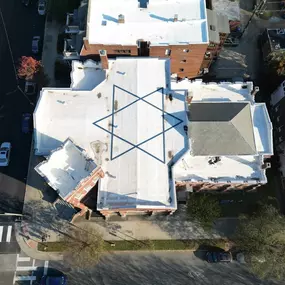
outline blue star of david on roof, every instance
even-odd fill
[[[166,161],[165,152],[165,135],[168,131],[182,123],[184,121],[179,118],[169,113],[164,110],[164,88],[159,88],[152,92],[141,97],[126,90],[116,85],[113,85],[112,106],[112,113],[92,123],[97,127],[103,130],[111,135],[110,150],[110,159],[113,160],[133,150],[134,149],[138,149],[157,160],[163,163],[167,162]],[[123,137],[119,135],[117,135],[115,131],[117,127],[114,116],[140,102],[143,102],[161,112],[161,129],[155,134],[139,143],[135,144]],[[162,136],[162,157],[159,157],[142,148],[144,144],[148,143],[160,136]],[[119,109],[116,108],[117,100],[115,100],[116,96],[116,91],[122,92],[134,97],[134,101]],[[114,139],[118,139],[130,146],[131,147],[114,156]],[[150,98],[150,96],[154,95],[158,96],[158,94],[161,94],[161,103],[162,109],[146,100]],[[99,123],[105,120],[109,120],[111,118],[112,123],[111,124],[111,131],[99,125]],[[165,129],[165,123],[166,115],[174,121],[174,123],[169,125],[169,127]]]

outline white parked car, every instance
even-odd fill
[[[9,142],[5,142],[1,144],[0,151],[0,166],[7,166],[9,165],[10,157],[11,147],[11,143]]]
[[[46,11],[46,1],[44,0],[39,0],[38,7],[38,11],[39,15],[45,15]]]

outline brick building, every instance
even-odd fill
[[[37,167],[37,171],[46,178],[48,182],[65,200],[82,209],[82,213],[87,210],[79,201],[98,179],[98,189],[95,209],[107,217],[114,214],[126,215],[133,214],[150,214],[158,212],[173,213],[177,208],[177,193],[181,186],[191,188],[195,191],[208,190],[251,189],[267,182],[266,169],[271,166],[265,159],[273,154],[272,137],[272,127],[265,103],[255,103],[255,94],[259,88],[253,88],[253,82],[219,83],[204,83],[200,80],[171,80],[171,65],[169,59],[131,57],[99,62],[87,61],[83,63],[72,61],[71,88],[46,88],[42,89],[34,114],[35,136],[35,151],[37,155],[50,156],[46,162]],[[68,148],[65,142],[68,137],[74,138],[79,148],[70,143]],[[83,159],[81,149],[85,151],[91,159]]]
[[[216,58],[224,41],[229,33],[229,24],[226,16],[217,14],[215,11],[207,10],[205,0],[126,0],[90,0],[88,9],[86,37],[83,40],[84,43],[80,55],[84,58],[88,58],[96,60],[100,60],[100,52],[109,58],[113,58],[119,56],[147,56],[165,58],[171,58],[171,73],[176,74],[178,78],[182,78],[186,77],[191,78],[207,73],[212,60]]]
[[[58,194],[60,198],[69,203],[75,208],[80,210],[77,215],[83,215],[89,210],[81,201],[91,189],[93,189],[99,179],[105,176],[100,166],[97,166],[93,160],[83,151],[79,147],[75,145],[72,139],[68,138],[62,145],[62,146],[52,151],[46,160],[37,165],[35,169]]]

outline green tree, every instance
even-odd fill
[[[64,23],[66,19],[66,14],[69,13],[73,12],[73,10],[78,8],[80,4],[80,0],[49,0],[48,3],[48,11],[49,13],[52,17],[53,18],[60,23]]]
[[[193,193],[189,198],[187,202],[187,208],[188,214],[190,219],[199,222],[204,228],[208,230],[212,228],[213,224],[214,221],[221,216],[221,209],[218,200],[215,196],[211,194],[197,193]]]
[[[285,279],[285,218],[278,211],[278,210],[271,205],[263,205],[254,213],[250,216],[241,216],[239,225],[238,225],[234,240],[236,248],[244,253],[248,263],[253,272],[261,278],[268,278]]]
[[[97,264],[99,260],[104,247],[104,241],[101,235],[94,229],[90,227],[85,227],[85,229],[75,227],[71,227],[64,236],[63,241],[68,245],[64,249],[65,260],[69,263],[69,265],[75,268],[84,268],[93,266]]]

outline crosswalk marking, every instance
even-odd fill
[[[2,241],[3,231],[3,226],[0,226],[0,243]]]
[[[21,262],[30,261],[30,257],[20,257],[18,253],[18,261]]]
[[[48,267],[48,265],[49,261],[45,261],[44,266],[44,275],[47,275]]]
[[[6,242],[10,242],[11,240],[12,226],[8,226],[7,234],[6,238]]]
[[[7,226],[5,225],[1,225],[0,228],[0,242],[11,242],[13,227],[12,225]]]
[[[34,281],[36,280],[36,276],[15,276],[14,282],[19,281]]]
[[[15,267],[16,269],[14,273],[13,284],[15,285],[20,283],[33,285],[36,280],[44,275],[47,275],[48,271],[48,269],[49,261],[42,261],[31,258],[27,256],[21,252],[21,254],[17,254],[16,261],[16,265]],[[44,268],[43,272],[40,268]]]

